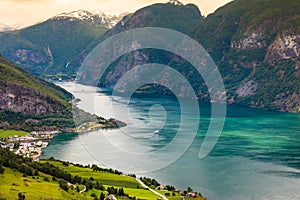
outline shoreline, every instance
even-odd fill
[[[8,148],[17,155],[21,155],[25,157],[31,158],[35,161],[38,161],[43,154],[43,149],[48,147],[49,143],[51,143],[57,134],[70,133],[74,132],[79,134],[83,133],[87,133],[95,131],[102,129],[119,128],[123,127],[128,125],[126,123],[115,119],[114,118],[106,119],[97,116],[98,121],[88,122],[82,124],[74,128],[70,128],[58,129],[52,128],[52,127],[47,130],[39,131],[34,131],[30,132],[26,135],[22,136],[16,135],[7,137],[0,140],[0,147],[6,149],[4,148]]]

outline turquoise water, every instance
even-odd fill
[[[157,179],[164,184],[171,184],[183,189],[190,186],[195,190],[200,191],[210,200],[234,199],[238,200],[291,199],[300,199],[300,115],[294,114],[269,112],[256,109],[233,106],[228,106],[227,116],[222,134],[212,152],[205,159],[199,159],[198,154],[210,121],[210,105],[199,101],[201,116],[194,116],[191,108],[187,108],[187,112],[182,113],[176,98],[139,96],[132,99],[128,105],[121,97],[111,97],[109,91],[101,90],[96,92],[95,88],[79,85],[74,86],[70,83],[60,83],[60,85],[82,100],[78,105],[88,111],[108,118],[113,116],[126,122],[129,126],[119,129],[115,129],[93,132],[79,135],[75,133],[59,134],[44,152],[45,157],[53,156],[59,159],[85,164],[93,163],[116,168],[122,171],[139,172],[138,175],[146,175]],[[200,120],[199,129],[194,133],[191,129]],[[182,121],[184,121],[182,128],[182,135],[176,133]],[[160,130],[159,135],[153,135],[153,130]],[[179,142],[172,146],[173,141],[181,141]]]

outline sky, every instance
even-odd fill
[[[68,12],[81,9],[93,11],[96,10],[102,11],[108,14],[119,14],[123,13],[128,12],[132,13],[141,8],[145,6],[150,5],[154,3],[164,3],[169,1],[167,0],[0,0],[0,23],[15,27],[22,27],[34,24],[43,21],[56,15],[64,12]],[[210,13],[214,12],[218,8],[232,0],[180,0],[183,4],[192,3],[197,5],[201,11],[203,15],[207,16]]]

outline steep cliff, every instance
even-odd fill
[[[61,128],[65,125],[68,127],[73,127],[71,105],[69,102],[72,98],[72,95],[63,89],[56,86],[30,74],[4,58],[0,54],[0,74],[1,78],[0,83],[0,128],[19,129],[29,130],[41,128],[47,126]]]
[[[193,34],[195,39],[199,41],[210,54],[219,67],[219,71],[222,73],[227,91],[227,98],[229,103],[233,103],[250,106],[280,111],[296,112],[300,112],[300,78],[299,74],[300,44],[300,1],[296,0],[291,0],[287,2],[283,0],[254,0],[250,1],[242,0],[235,0],[220,8],[214,13],[208,16],[196,29]]]

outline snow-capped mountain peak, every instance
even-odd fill
[[[103,12],[96,10],[96,11],[78,10],[79,11],[74,11],[66,13],[62,13],[52,18],[53,19],[68,19],[72,21],[75,20],[85,21],[91,25],[100,26],[98,25],[103,25],[107,27],[107,28],[111,28],[115,26],[127,13],[122,14],[118,16],[114,15],[108,15]]]
[[[176,5],[182,5],[180,6],[184,5],[184,4],[177,0],[170,0],[169,3]]]

